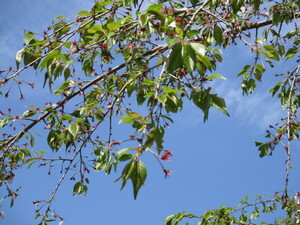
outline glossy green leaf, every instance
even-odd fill
[[[199,43],[190,43],[190,45],[194,50],[194,51],[200,55],[204,56],[206,52],[206,49],[204,45]]]
[[[70,133],[71,133],[74,138],[77,137],[78,133],[80,128],[78,124],[74,123],[72,124],[70,124],[68,129]]]

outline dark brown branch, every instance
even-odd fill
[[[266,20],[258,22],[251,22],[248,26],[244,26],[239,29],[242,31],[254,29],[260,28],[265,26],[273,24],[272,23],[272,19],[268,19],[270,20]],[[300,12],[298,12],[293,16],[295,17],[291,17],[291,19],[296,18],[300,18]]]

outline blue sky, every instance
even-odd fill
[[[217,71],[229,79],[214,83],[214,89],[226,99],[231,117],[227,117],[217,110],[211,110],[208,122],[204,124],[201,113],[192,103],[186,102],[183,111],[175,116],[175,123],[166,131],[165,147],[173,152],[172,161],[165,163],[166,167],[173,171],[171,177],[165,179],[160,167],[154,158],[150,157],[143,158],[148,168],[148,177],[136,200],[134,201],[130,183],[123,191],[119,191],[120,183],[112,182],[119,176],[114,174],[107,176],[100,172],[91,174],[89,190],[87,197],[72,197],[73,182],[66,182],[59,191],[54,206],[58,214],[65,218],[64,225],[101,224],[119,225],[124,224],[138,225],[142,224],[146,225],[161,224],[166,216],[182,211],[200,214],[207,210],[216,208],[220,205],[234,206],[246,195],[251,196],[269,194],[283,190],[285,173],[284,169],[285,153],[279,148],[273,156],[260,159],[253,141],[263,141],[264,132],[270,123],[275,122],[284,114],[277,99],[271,99],[267,90],[271,84],[276,82],[272,76],[274,71],[266,74],[262,84],[258,88],[257,92],[250,96],[243,96],[239,86],[241,81],[235,76],[245,63],[251,63],[252,55],[243,49],[234,46],[224,52],[224,64],[220,65]],[[93,1],[71,0],[0,0],[0,68],[2,69],[14,64],[15,53],[21,48],[24,29],[37,32],[41,32],[50,24],[52,19],[61,13],[72,20],[78,11],[91,8]],[[59,177],[54,172],[52,176],[47,175],[48,169],[33,167],[29,170],[25,168],[19,170],[14,181],[14,187],[22,186],[21,195],[17,199],[13,208],[9,210],[9,202],[2,202],[0,210],[5,211],[5,217],[0,223],[4,225],[35,224],[34,215],[35,206],[31,202],[38,199],[48,199]],[[16,111],[24,110],[24,106],[30,104],[42,104],[46,101],[51,101],[51,95],[47,89],[37,92],[28,89],[27,100],[19,101],[17,92],[11,94],[10,99],[5,99],[1,96],[0,110],[6,111],[7,107],[11,107]],[[40,83],[36,84],[42,86],[42,76],[36,76],[32,70],[21,75]],[[290,189],[296,191],[300,184],[299,179],[291,179]],[[36,148],[49,150],[41,138]],[[299,167],[295,161],[291,176],[295,177]],[[124,125],[119,125],[119,131],[117,126],[116,132],[122,132]],[[295,152],[292,159],[299,158],[299,153]],[[289,65],[283,64],[279,67],[283,69]]]

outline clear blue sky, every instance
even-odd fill
[[[172,161],[165,164],[167,168],[173,171],[170,178],[165,179],[160,167],[154,158],[148,157],[143,158],[148,168],[148,177],[145,186],[141,189],[137,200],[133,200],[131,183],[123,191],[119,191],[120,183],[112,183],[118,175],[105,176],[102,172],[91,174],[89,190],[87,197],[72,197],[73,182],[64,183],[57,196],[54,206],[58,214],[62,215],[65,219],[64,225],[81,225],[85,224],[94,225],[102,224],[109,225],[148,225],[161,224],[166,216],[182,211],[200,214],[207,210],[216,208],[220,205],[234,206],[246,195],[252,196],[257,195],[272,194],[277,191],[282,191],[284,186],[284,166],[285,156],[282,149],[278,149],[273,156],[260,159],[253,141],[263,141],[264,133],[269,124],[278,120],[283,113],[277,99],[271,99],[266,88],[271,88],[270,84],[275,82],[272,76],[274,71],[267,73],[263,82],[255,93],[251,96],[242,96],[239,86],[240,81],[235,75],[247,63],[251,63],[251,54],[242,48],[232,47],[224,53],[224,64],[220,65],[218,72],[224,75],[228,80],[214,83],[214,87],[227,101],[230,118],[215,110],[211,111],[208,122],[204,124],[202,118],[202,112],[190,103],[186,101],[184,110],[175,117],[175,123],[166,132],[165,147],[173,152]],[[61,14],[73,20],[78,11],[91,8],[93,1],[89,0],[0,0],[0,68],[2,69],[14,64],[14,57],[17,50],[21,49],[24,29],[37,32],[41,32],[50,24],[52,19]],[[33,168],[29,170],[25,168],[18,170],[14,183],[15,187],[22,186],[21,195],[17,199],[13,208],[9,209],[9,202],[1,203],[1,210],[5,211],[5,219],[0,220],[0,225],[20,225],[35,224],[34,215],[35,208],[32,202],[39,199],[48,199],[59,177],[54,174],[47,176],[47,168]],[[11,107],[16,111],[24,110],[24,106],[30,104],[41,105],[47,101],[52,101],[48,90],[42,90],[38,87],[34,90],[29,92],[25,101],[19,101],[17,92],[11,94],[10,99],[5,99],[1,96],[0,110],[6,111],[7,107]],[[39,82],[38,86],[42,86],[43,76],[36,76],[34,72],[30,71],[21,75]],[[300,179],[292,179],[291,184],[291,189],[296,191],[300,184]],[[50,150],[41,138],[38,142],[37,149]],[[291,176],[295,176],[300,167],[295,163]],[[295,152],[293,158],[299,158],[299,153]],[[281,68],[288,66],[282,63]],[[120,132],[124,129],[120,126]]]

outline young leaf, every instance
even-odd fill
[[[16,60],[17,69],[18,69],[24,53],[25,48],[24,50],[24,48],[20,50],[16,53],[15,61]]]
[[[226,79],[228,78],[226,78],[220,74],[218,73],[214,73],[216,74],[213,74],[207,77],[207,80],[220,79],[228,80]]]
[[[120,120],[119,123],[123,122],[124,123],[132,123],[137,120],[141,120],[140,121],[143,119],[141,115],[137,113],[133,112],[129,113],[127,114],[129,115],[123,115]]]

